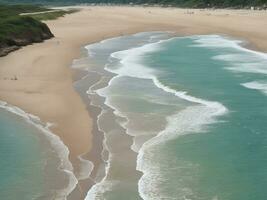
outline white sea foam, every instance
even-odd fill
[[[196,40],[194,42],[198,43],[192,46],[199,47],[213,48],[216,49],[221,48],[225,48],[229,50],[235,50],[235,52],[227,53],[227,51],[223,54],[214,56],[213,59],[218,60],[220,60],[228,62],[230,66],[226,67],[226,69],[237,72],[256,73],[263,74],[267,74],[267,54],[265,53],[260,52],[248,49],[242,46],[241,45],[245,43],[244,41],[231,39],[217,35],[209,36],[210,35],[204,36],[195,36]]]
[[[21,109],[15,106],[13,106],[5,102],[1,101],[0,102],[0,108],[2,108],[21,117],[25,120],[30,124],[34,126],[42,132],[47,138],[49,140],[52,147],[56,152],[61,160],[61,164],[58,169],[63,170],[69,177],[69,183],[67,187],[59,191],[58,192],[56,199],[61,200],[65,200],[69,194],[73,191],[76,186],[78,182],[73,172],[73,168],[71,163],[69,160],[69,151],[67,147],[59,137],[51,132],[50,127],[54,124],[48,123],[43,123],[40,119],[40,118],[34,115],[27,113]]]
[[[193,36],[192,38],[196,39],[195,40],[194,42],[199,43],[195,45],[192,46],[200,47],[204,47],[221,48],[231,48],[239,50],[253,54],[254,56],[256,55],[261,57],[262,58],[267,58],[267,54],[262,52],[260,52],[253,50],[245,48],[242,44],[246,44],[246,42],[241,40],[235,40],[235,39],[222,36],[218,35],[202,35],[198,36]]]
[[[184,110],[180,111],[173,115],[167,117],[167,127],[156,136],[144,143],[139,152],[137,163],[137,169],[144,173],[139,182],[139,190],[140,196],[144,199],[167,199],[160,197],[156,190],[153,190],[153,186],[156,186],[155,182],[160,181],[158,175],[151,171],[157,167],[149,165],[144,158],[145,154],[149,153],[149,149],[168,140],[178,137],[185,134],[205,131],[209,124],[217,122],[217,117],[227,113],[227,109],[221,103],[202,99],[189,95],[183,91],[178,91],[166,86],[159,81],[157,77],[157,71],[144,65],[142,61],[143,56],[161,49],[160,44],[177,38],[175,38],[148,44],[143,46],[122,51],[115,52],[111,54],[112,59],[119,59],[120,65],[116,66],[106,65],[105,69],[118,75],[110,80],[108,86],[97,91],[97,94],[106,97],[105,104],[114,109],[116,115],[126,118],[126,124],[129,119],[114,106],[108,98],[107,92],[110,86],[115,79],[125,76],[151,80],[157,87],[180,98],[193,103],[193,105],[185,108]],[[225,37],[217,35],[205,35],[201,36],[191,36],[186,38],[192,38],[197,44],[191,46],[197,47],[234,49],[238,51],[212,57],[213,59],[226,61],[232,64],[228,69],[240,72],[258,73],[267,74],[266,60],[267,54],[247,49],[241,46],[245,41],[229,39]],[[114,182],[106,180],[106,176],[102,181],[94,186],[89,192],[86,200],[97,199],[103,199],[100,194],[111,189]],[[242,85],[248,88],[260,90],[266,94],[267,92],[267,83],[256,81],[242,84]],[[192,195],[192,191],[188,188],[183,188],[184,194]],[[150,185],[150,194],[145,190]],[[105,173],[108,174],[108,166]],[[89,93],[93,92],[91,87]],[[122,127],[127,127],[125,123]],[[151,36],[150,41],[154,40]],[[261,62],[258,61],[260,57]]]
[[[192,45],[190,46],[196,47],[200,47],[217,48],[240,48],[240,44],[244,41],[238,40],[228,39],[228,38],[218,35],[201,35],[199,36],[195,36],[189,37],[195,39],[194,43],[195,42],[199,44]]]
[[[112,187],[118,183],[115,181],[107,180],[107,175],[109,171],[110,167],[110,163],[112,158],[112,156],[110,153],[107,162],[106,160],[105,172],[105,176],[101,181],[97,183],[89,190],[85,199],[86,200],[100,199],[104,199],[103,194],[107,191],[111,190]],[[87,94],[90,95],[96,94],[96,93],[102,96],[106,96],[105,95],[101,95],[101,90],[103,93],[104,89],[100,89],[96,91],[94,89],[97,85],[103,81],[104,77],[102,77],[98,82],[94,84],[88,89]],[[108,98],[105,99],[105,104],[114,109],[114,114],[119,115],[117,116],[125,117],[114,107],[109,102]],[[97,43],[92,45],[88,45],[86,48],[88,49],[89,55],[93,56],[92,52],[95,47],[101,43]],[[105,149],[109,151],[107,146],[106,143],[106,137],[104,137],[103,146],[103,152]],[[98,117],[97,122],[99,125],[99,120],[102,115],[103,115],[105,111],[103,109]],[[112,82],[116,77],[114,77],[108,82],[108,86],[106,88],[108,88]],[[118,51],[117,55],[113,55],[116,56],[120,56]],[[108,61],[111,61],[110,58],[115,57],[111,56]],[[99,130],[101,130],[101,128],[98,124]],[[107,42],[107,40],[106,40],[102,42],[103,43]],[[135,35],[137,36],[141,34],[140,33]],[[113,38],[114,40],[119,39],[117,38]],[[104,134],[106,133],[102,130]],[[109,71],[111,70],[106,70]]]
[[[267,65],[263,65],[260,63],[240,63],[236,64],[232,64],[232,66],[231,67],[227,67],[225,68],[234,72],[252,73],[259,74],[267,74],[267,67],[266,67]]]
[[[254,73],[263,74],[267,74],[267,57],[265,57],[261,54],[244,51],[245,50],[240,48],[241,52],[232,54],[226,54],[214,56],[212,59],[225,61],[229,63],[229,65],[226,69],[237,72]]]
[[[120,62],[120,66],[110,67],[107,64],[105,69],[118,75],[114,77],[110,80],[109,85],[105,88],[98,90],[97,93],[102,96],[106,97],[105,104],[114,109],[116,114],[119,116],[128,118],[123,113],[119,112],[118,108],[114,107],[106,95],[106,91],[115,79],[122,76],[126,76],[144,79],[149,79],[153,82],[155,86],[182,99],[197,104],[187,108],[184,110],[179,112],[174,115],[167,117],[168,124],[167,124],[166,128],[155,137],[147,141],[141,148],[138,155],[137,165],[137,169],[143,172],[144,174],[139,182],[139,188],[140,196],[144,199],[148,199],[143,187],[147,181],[157,177],[151,177],[150,174],[149,166],[144,164],[143,156],[146,149],[152,146],[174,138],[180,135],[190,133],[204,131],[205,125],[216,122],[216,117],[224,114],[228,111],[223,105],[218,102],[214,102],[205,100],[188,95],[187,92],[177,91],[162,84],[157,78],[157,71],[143,65],[142,62],[142,57],[147,54],[157,51],[161,49],[159,44],[165,41],[160,41],[155,43],[145,45],[141,47],[133,48],[128,50],[116,52],[111,54],[111,57],[118,59]],[[159,199],[159,194],[155,194],[155,199]]]
[[[144,143],[139,152],[137,160],[137,170],[143,172],[143,175],[139,181],[138,186],[140,196],[145,200],[174,199],[170,197],[163,196],[158,192],[159,190],[154,188],[160,187],[157,184],[163,182],[162,177],[158,174],[160,170],[156,168],[149,160],[150,155],[150,149],[167,141],[173,139],[177,138],[179,136],[190,133],[190,134],[203,132],[208,125],[216,122],[216,117],[226,112],[226,109],[222,107],[201,105],[197,105],[193,106],[190,106],[174,115],[167,117],[168,124],[164,130],[160,132],[157,136],[151,139]],[[189,188],[185,188],[177,188],[177,191],[182,198],[193,195],[193,191]]]
[[[243,86],[250,89],[258,90],[265,94],[266,96],[267,94],[267,82],[265,81],[266,82],[258,81],[254,81],[250,82],[241,84]]]
[[[109,154],[108,160],[104,162],[106,162],[105,171],[105,175],[103,179],[99,182],[94,185],[93,186],[88,192],[86,196],[85,200],[103,200],[104,198],[103,194],[108,191],[111,191],[111,188],[118,183],[115,181],[107,180],[107,176],[110,168],[110,163],[113,155]],[[106,150],[109,152],[108,147],[106,144],[106,137],[104,137],[103,144],[103,148],[102,155],[105,149]],[[97,122],[99,125],[99,121],[100,117],[107,111],[102,110],[99,116],[98,117]],[[105,132],[100,128],[99,126],[99,130]]]
[[[178,97],[197,104],[197,105],[187,107],[186,109],[182,110],[171,116],[167,117],[167,124],[166,128],[162,131],[155,137],[151,139],[144,143],[139,152],[137,160],[137,170],[142,171],[143,175],[139,181],[138,185],[140,196],[144,199],[154,199],[152,200],[165,199],[162,197],[160,197],[158,193],[154,191],[153,187],[147,187],[148,184],[156,185],[161,181],[159,176],[152,172],[152,167],[145,163],[148,161],[144,158],[144,154],[148,152],[150,148],[156,145],[161,144],[166,141],[177,138],[179,136],[190,133],[197,133],[205,131],[206,126],[213,123],[217,122],[216,117],[224,114],[228,111],[223,105],[218,102],[213,102],[197,98],[186,94],[186,92],[180,92],[167,87],[160,83],[157,79],[153,79],[154,82],[158,87],[163,89],[164,91],[172,93]],[[180,192],[184,197],[188,195],[192,195],[192,191],[188,188],[183,188]]]
[[[94,168],[94,164],[90,161],[86,159],[84,159],[82,155],[80,156],[78,156],[79,162],[80,160],[80,164],[79,168],[80,167],[78,175],[76,175],[77,179],[80,180],[84,180],[89,178]]]
[[[105,69],[114,73],[119,75],[112,78],[108,85],[111,85],[113,80],[121,76],[127,76],[146,79],[151,79],[156,86],[166,92],[171,93],[178,97],[188,101],[205,105],[209,107],[218,109],[218,115],[224,114],[227,110],[224,106],[217,102],[213,102],[197,98],[189,95],[185,92],[181,91],[177,91],[166,86],[161,83],[156,77],[157,71],[143,65],[142,62],[142,58],[145,54],[150,53],[157,51],[161,49],[159,44],[170,40],[169,38],[168,40],[156,42],[157,43],[147,44],[141,47],[133,48],[128,50],[116,52],[111,54],[112,57],[119,59],[122,66],[118,68],[114,69],[110,69],[107,64]],[[104,97],[106,95],[102,92],[104,88],[100,90],[97,92]],[[105,87],[108,88],[109,86]]]
[[[99,42],[93,43],[85,46],[85,50],[86,48],[89,56],[89,57],[93,57],[95,56],[95,52],[92,50],[96,49],[102,44],[115,40],[120,38],[122,36],[118,36],[120,37],[110,38],[106,39]]]
[[[236,53],[232,54],[226,54],[214,56],[213,59],[217,60],[221,60],[231,62],[237,62],[252,63],[256,61],[259,61],[258,56],[254,55],[250,55],[248,56],[246,52],[246,54],[242,53],[244,54],[239,53]]]
[[[115,69],[110,68],[109,69],[108,64],[105,69],[109,71],[119,75],[120,76],[129,76],[137,78],[152,79],[153,75],[156,72],[153,69],[144,67],[143,65],[138,62],[144,54],[153,52],[159,50],[157,43],[151,43],[153,44],[148,44],[141,47],[133,48],[128,50],[116,52],[112,53],[111,56],[112,57],[120,60],[120,63],[122,66]]]
[[[156,145],[160,144],[164,141],[177,137],[177,135],[203,131],[205,126],[216,121],[216,117],[226,113],[227,110],[224,106],[217,102],[212,102],[190,96],[183,92],[176,91],[163,85],[153,76],[153,80],[156,85],[167,92],[170,92],[183,99],[200,104],[201,105],[192,106],[188,107],[184,110],[172,116],[168,116],[168,124],[165,129],[156,136],[145,143],[139,151],[137,163],[137,169],[143,172],[144,174],[139,182],[139,193],[143,199],[173,199],[166,197],[161,197],[159,194],[157,189],[155,190],[152,188],[158,188],[156,183],[162,181],[160,176],[156,173],[157,169],[153,166],[147,165],[147,157],[144,155],[149,153],[149,149]],[[240,46],[241,41],[234,41],[225,39],[219,36],[215,36],[211,37],[207,36],[201,37],[196,41],[201,44],[193,45],[193,46],[215,48],[235,48],[245,53],[243,54],[236,54],[220,55],[213,58],[216,59],[232,62],[236,62],[234,66],[228,69],[243,72],[258,73],[267,74],[266,59],[266,54],[246,49]],[[263,82],[253,81],[253,82],[241,84],[247,88],[259,90],[266,94],[267,94],[267,83]],[[192,191],[186,190],[181,192],[178,194],[184,195],[183,198],[187,195],[192,195]],[[149,183],[151,187],[147,187]]]
[[[126,37],[122,35],[122,36],[115,37],[113,38],[109,38],[102,40],[99,42],[93,43],[85,46],[85,50],[86,48],[88,52],[88,54],[90,57],[94,57],[96,53],[93,51],[96,49],[101,48],[103,44],[108,43],[112,44],[112,42],[116,42],[117,41],[121,38]],[[133,37],[143,37],[147,35],[149,36],[148,41],[149,42],[158,38],[160,39],[163,35],[174,33],[170,31],[169,32],[165,31],[167,32],[158,31],[154,31],[152,32],[142,32],[131,35]],[[106,48],[113,48],[112,45],[108,45],[110,46],[106,46]],[[156,35],[151,35],[153,33]]]
[[[104,180],[99,183],[95,184],[89,191],[86,196],[85,200],[103,200],[105,199],[103,194],[106,192],[111,191],[114,186],[119,182],[116,181]]]

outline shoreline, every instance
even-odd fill
[[[53,149],[57,155],[58,159],[60,159],[61,160],[59,165],[56,169],[65,173],[65,175],[69,177],[69,182],[65,183],[67,187],[63,187],[56,192],[58,196],[55,197],[61,199],[66,199],[68,195],[72,193],[73,190],[76,186],[78,182],[73,172],[73,168],[72,164],[69,159],[69,150],[67,146],[63,143],[61,139],[50,130],[53,125],[52,123],[48,122],[45,123],[41,121],[39,117],[26,112],[19,108],[2,101],[0,101],[0,108],[6,110],[6,111],[18,116],[19,117],[40,131],[41,137],[40,135],[40,139],[43,135],[46,141],[47,140],[49,144],[49,148]]]
[[[191,102],[198,103],[204,105],[212,110],[215,108],[216,111],[210,116],[205,118],[201,124],[203,125],[212,124],[216,119],[219,116],[227,114],[228,112],[227,108],[218,102],[213,100],[212,101],[201,98],[198,98],[185,93],[180,94],[179,91],[175,91],[175,89],[172,89],[165,85],[158,83],[158,81],[154,81],[154,85],[158,88],[163,89],[165,92],[174,94],[176,96],[182,97],[179,99],[184,99]],[[104,83],[103,85],[103,81],[100,88],[98,86],[95,92],[94,89],[90,94],[96,93],[97,94],[105,99],[104,104],[108,106],[109,108],[110,109],[117,113],[117,117],[119,118],[123,118],[125,117],[126,119],[121,121],[127,121],[128,118],[121,113],[120,112],[118,108],[119,104],[114,103],[115,99],[113,103],[118,106],[117,108],[112,106],[113,105],[109,103],[113,101],[108,101],[108,95],[106,96],[102,96],[105,92],[99,94],[97,91],[98,91],[105,88],[105,86],[112,86],[111,81],[114,77],[118,76],[119,77],[127,76],[127,71],[129,72],[128,77],[132,77],[130,68],[124,67],[128,69],[129,70],[123,70],[123,72],[119,70],[116,74],[116,69],[114,66],[116,65],[109,67],[114,70],[114,72],[111,70],[110,72],[115,74],[112,76],[111,80],[105,78],[103,79],[107,81],[105,85]],[[113,161],[109,160],[108,159],[108,163],[106,166],[110,173],[100,182],[95,185],[89,192],[87,198],[88,200],[93,198],[94,195],[99,196],[101,195],[101,191],[99,195],[97,192],[98,192],[97,188],[101,188],[106,186],[108,188],[108,184],[105,185],[105,181],[107,183],[111,180],[106,177],[113,177],[114,179],[112,180],[117,180],[112,175],[115,174],[114,176],[118,175],[112,170],[110,170],[112,167],[109,168],[109,165]],[[237,41],[233,40],[232,41],[230,37],[226,38],[218,36],[221,40],[222,44],[226,43],[226,48],[234,48],[242,51],[247,52],[247,51],[254,54],[261,54],[261,53],[257,51],[253,51],[243,47],[243,40],[241,44]],[[144,144],[139,152],[138,156],[137,165],[137,170],[140,171],[144,172],[144,173],[141,180],[140,178],[138,183],[143,182],[143,177],[147,176],[148,171],[147,173],[144,168],[139,166],[142,166],[140,159],[143,157],[144,151],[140,151],[147,146],[145,145],[149,146],[150,142],[155,141],[153,142],[157,141],[157,139],[161,137],[164,132],[160,132],[159,134],[144,143]],[[130,56],[135,53],[129,52],[133,49],[138,49],[138,47],[135,47],[124,50],[119,50],[115,51],[115,55],[117,52],[121,52],[123,53],[122,54],[119,53],[119,55],[124,55],[126,57]],[[118,59],[123,59],[119,56],[117,57],[112,54],[109,53],[107,54],[105,50],[109,49],[116,46],[110,46],[115,43],[110,43],[112,44],[106,45],[106,48],[108,49],[104,49],[104,55],[113,55],[111,57]],[[139,59],[130,59],[129,63],[121,61],[121,65],[123,62],[123,65],[128,66],[133,66],[135,65],[131,65],[131,61],[134,62],[133,60],[135,60],[138,64],[137,60]],[[93,55],[97,56],[98,51],[101,56],[101,51],[96,46],[96,53],[92,52],[93,53],[89,55]],[[93,73],[96,71],[98,71],[96,67],[94,66],[93,68],[89,69],[89,73]],[[99,73],[103,74],[104,77],[104,74],[102,68],[103,65],[99,65]],[[175,39],[179,39],[179,36],[178,38],[174,37],[169,38],[171,39],[164,40],[164,39],[157,43],[160,43],[161,41],[165,42],[169,40]],[[98,104],[103,104],[103,101],[101,100],[96,101],[95,98],[91,98],[94,99],[94,102],[101,102]],[[146,49],[145,46],[150,44],[148,41],[148,44],[141,46],[141,47]],[[188,36],[188,38],[193,38],[198,36],[196,35],[194,36]],[[105,40],[103,42],[103,40],[96,44],[103,44]],[[112,88],[115,93],[115,97],[117,95],[116,93],[116,89]],[[168,121],[170,125],[176,125],[169,121]],[[106,71],[110,71],[105,69],[109,66],[108,65],[104,65],[107,66],[104,68]],[[142,188],[142,184],[140,184],[138,189]],[[113,137],[107,134],[106,138],[107,140],[107,137]],[[117,143],[112,144],[116,146],[116,145],[120,145]],[[111,40],[115,39],[116,41],[116,37],[111,39]],[[211,47],[215,43],[211,43]],[[187,38],[187,36],[183,37],[180,38]],[[201,38],[206,37],[204,36],[200,36]],[[137,50],[138,53],[142,50]],[[123,85],[120,85],[121,88],[123,88]],[[109,93],[110,96],[112,96],[112,93]],[[135,137],[131,134],[128,134],[133,137]],[[141,193],[139,189],[139,194],[143,193],[142,192]],[[214,35],[210,36],[214,38]],[[104,123],[108,125],[108,122]],[[113,129],[107,129],[110,131]],[[150,182],[146,182],[147,185]],[[197,117],[195,120],[198,121]],[[169,116],[171,117],[175,116],[174,114],[173,116]],[[123,125],[120,126],[124,127],[127,130]],[[156,44],[157,42],[156,43],[152,43],[152,44]],[[104,62],[105,60],[105,56],[104,57]],[[146,177],[146,179],[149,179],[149,178]],[[114,191],[115,191],[116,194],[116,188]],[[128,53],[124,53],[122,52],[126,52]],[[117,87],[117,91],[118,93],[118,89]],[[125,107],[125,105],[121,107]],[[104,124],[102,121],[102,125]],[[150,179],[152,181],[154,179]],[[110,189],[107,189],[108,192],[109,190]],[[131,37],[132,35],[128,36]],[[219,46],[220,48],[220,45],[216,45]],[[120,92],[119,95],[117,96],[120,96]],[[191,130],[192,131],[187,131],[189,132],[193,131]],[[115,158],[112,159],[116,160]],[[117,86],[119,86],[118,83]],[[108,93],[107,90],[106,93]],[[105,110],[104,107],[103,110]],[[227,41],[224,40],[226,39]],[[146,78],[149,79],[151,78]],[[127,81],[130,82],[132,81]],[[211,112],[206,112],[209,113]],[[116,120],[119,121],[121,120]]]
[[[56,37],[41,43],[25,47],[4,57],[0,58],[0,99],[25,110],[25,112],[38,116],[43,122],[52,122],[57,125],[52,128],[52,132],[59,136],[64,143],[70,149],[70,159],[74,167],[79,165],[78,156],[89,152],[92,147],[92,128],[93,130],[92,118],[88,112],[86,106],[79,95],[74,89],[73,84],[73,69],[70,68],[74,59],[80,57],[82,46],[121,35],[152,31],[173,31],[179,36],[198,34],[224,34],[243,39],[249,42],[249,48],[256,49],[267,52],[267,30],[262,30],[267,19],[267,13],[263,12],[242,10],[243,11],[227,10],[193,10],[195,14],[187,14],[189,9],[167,8],[118,7],[114,6],[110,7],[87,7],[82,7],[81,11],[66,16],[57,20],[46,22],[55,36]],[[13,77],[15,74],[19,80],[7,80],[6,78]],[[77,172],[79,167],[76,167]]]

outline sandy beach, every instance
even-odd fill
[[[41,43],[25,47],[6,56],[0,58],[0,99],[21,108],[25,111],[40,117],[42,121],[53,123],[52,131],[59,136],[68,147],[70,151],[70,158],[75,167],[78,156],[83,154],[89,152],[92,146],[92,119],[78,93],[76,93],[73,87],[73,71],[71,68],[72,63],[75,58],[79,58],[82,46],[116,36],[148,31],[172,31],[179,35],[206,34],[222,34],[246,40],[251,48],[256,49],[260,51],[267,52],[267,28],[267,11],[235,10],[192,10],[172,8],[112,7],[80,7],[80,11],[55,20],[46,22],[55,36],[54,38]],[[18,80],[12,80],[15,76]]]

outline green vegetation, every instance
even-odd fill
[[[41,6],[33,5],[0,5],[0,56],[5,55],[12,51],[17,49],[22,46],[36,42],[41,42],[46,39],[53,37],[53,35],[45,23],[41,22],[41,20],[51,20],[65,15],[77,11],[75,10],[70,10],[66,11],[62,10],[52,10]]]
[[[8,41],[11,38],[16,37],[20,38],[24,35],[28,35],[31,34],[34,36],[40,35],[42,32],[47,30],[47,26],[44,24],[30,17],[10,17],[4,20],[1,19],[0,24],[0,42],[4,42],[2,41],[4,40]]]
[[[106,3],[116,4],[127,4],[131,3],[136,4],[150,4],[150,5],[154,4],[168,6],[166,5],[185,7],[196,7],[200,8],[205,7],[226,7],[241,8],[253,6],[266,7],[267,5],[267,0],[0,0],[0,2],[11,3],[30,3],[46,5],[72,5],[84,3],[101,3],[108,4]]]
[[[253,6],[265,6],[263,5],[267,4],[267,0],[137,0],[141,3],[145,3],[146,2],[150,4],[161,4],[185,7],[196,7],[200,8],[213,7],[228,7],[241,8]]]
[[[5,20],[6,17],[9,17],[19,15],[21,13],[34,12],[38,12],[47,11],[50,9],[47,9],[47,8],[35,5],[15,5],[9,6],[11,5],[6,5],[0,4],[0,20]]]
[[[68,10],[57,10],[50,12],[45,13],[31,14],[26,15],[29,16],[35,19],[40,21],[49,20],[53,20],[66,15],[66,14],[70,14],[79,11],[76,9],[72,9]]]

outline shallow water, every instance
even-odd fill
[[[14,199],[31,199],[40,195],[43,191],[45,187],[45,184],[42,167],[45,163],[44,155],[42,155],[42,152],[38,144],[40,143],[38,136],[34,132],[27,124],[20,121],[15,125],[14,124],[15,117],[6,111],[1,108],[0,123],[0,131],[1,135],[0,146],[0,152],[1,166],[0,175],[1,179],[0,182],[0,194],[1,198],[13,200]]]
[[[155,165],[155,160],[159,165],[157,169],[148,170],[147,175],[151,177],[147,181],[154,183],[157,191],[151,191],[151,187],[146,187],[143,191],[145,199],[159,199],[156,195],[161,195],[162,199],[211,199],[265,199],[267,195],[265,190],[267,173],[265,166],[267,152],[266,145],[266,121],[267,113],[266,96],[254,90],[249,90],[241,85],[244,83],[260,79],[266,80],[266,76],[255,67],[249,71],[240,68],[247,68],[248,64],[257,65],[261,69],[265,69],[267,65],[266,57],[242,48],[235,42],[229,39],[218,36],[195,36],[197,37],[178,38],[161,44],[162,50],[150,55],[145,58],[146,65],[163,72],[157,78],[163,84],[169,86],[178,91],[185,91],[189,94],[202,99],[206,99],[213,102],[219,102],[227,108],[228,112],[207,127],[203,126],[198,131],[188,129],[208,113],[196,111],[186,118],[180,118],[174,126],[178,128],[175,134],[180,134],[184,131],[188,133],[194,132],[199,134],[188,134],[163,142],[158,145],[153,145],[146,149],[150,154],[143,157],[153,161],[146,165],[145,172],[150,165]],[[180,131],[179,126],[182,120],[186,120],[184,130]],[[224,55],[231,55],[231,59],[225,59]],[[147,182],[144,177],[143,182]],[[150,195],[155,192],[155,196]]]
[[[152,32],[120,37],[103,41],[86,47],[92,62],[88,70],[89,74],[97,73],[101,77],[92,85],[88,85],[88,95],[92,105],[99,107],[102,111],[98,118],[98,127],[104,134],[102,158],[105,163],[105,177],[98,180],[89,192],[86,199],[160,199],[225,200],[239,200],[266,199],[267,170],[265,166],[267,154],[266,141],[266,121],[267,117],[266,92],[266,81],[267,55],[246,49],[240,46],[243,42],[222,36],[211,35],[171,38],[171,33]]]
[[[65,163],[63,153],[64,149],[57,138],[43,125],[42,125],[38,119],[25,113],[19,109],[3,102],[1,102],[0,115],[0,134],[1,138],[0,143],[0,178],[0,199],[11,200],[18,199],[25,200],[34,199],[32,200],[53,199],[65,199],[70,190],[69,186],[74,183],[70,182],[70,174],[65,171],[67,169],[63,163]]]

